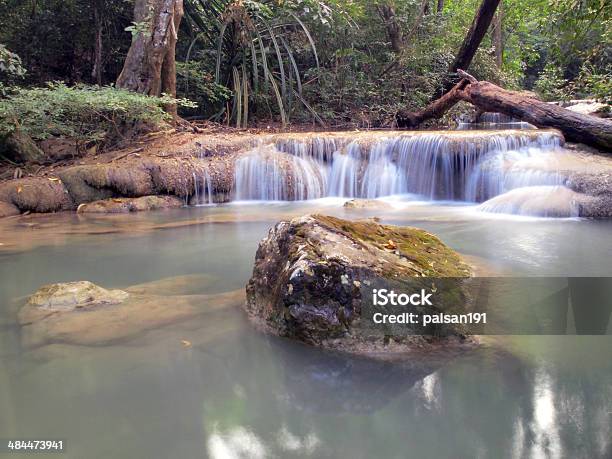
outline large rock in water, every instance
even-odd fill
[[[361,354],[402,353],[431,344],[448,343],[467,344],[462,328],[451,326],[440,329],[438,338],[410,335],[391,339],[387,336],[372,334],[363,326],[361,314],[374,287],[384,285],[408,288],[423,285],[431,285],[432,278],[446,278],[457,287],[440,296],[442,300],[431,306],[420,308],[419,313],[434,313],[447,312],[454,306],[465,306],[465,295],[460,282],[471,275],[471,270],[454,251],[447,247],[436,237],[420,229],[382,225],[372,220],[353,222],[327,216],[310,215],[278,223],[261,242],[257,252],[253,274],[247,286],[247,311],[251,317],[269,331],[287,337],[322,346]]]

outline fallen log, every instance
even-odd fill
[[[571,111],[553,104],[547,103],[521,92],[507,90],[486,81],[478,81],[472,76],[463,71],[458,70],[461,80],[446,94],[419,112],[402,112],[398,114],[397,121],[398,127],[414,128],[426,120],[440,117],[457,102],[464,101],[471,103],[482,111],[502,113],[542,128],[555,128],[560,130],[569,141],[577,142],[612,151],[612,121]]]

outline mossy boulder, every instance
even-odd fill
[[[416,228],[383,225],[371,220],[354,222],[323,215],[309,215],[278,223],[259,244],[252,277],[247,286],[247,313],[268,331],[312,344],[364,354],[376,354],[391,349],[395,352],[404,352],[433,343],[465,341],[465,330],[452,326],[441,328],[432,336],[397,336],[390,342],[389,337],[370,333],[362,323],[362,312],[372,293],[372,288],[382,285],[408,289],[431,286],[432,279],[447,278],[446,285],[435,305],[429,308],[421,308],[420,313],[440,313],[464,307],[467,301],[462,281],[470,277],[471,270],[454,251],[441,242],[436,236]]]

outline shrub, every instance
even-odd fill
[[[142,125],[158,127],[168,121],[169,116],[163,109],[164,104],[194,105],[188,101],[174,99],[168,96],[152,97],[110,87],[89,86],[81,85],[70,87],[60,82],[54,82],[43,88],[12,88],[6,99],[0,99],[0,136],[6,136],[17,130],[35,140],[42,140],[50,137],[59,136],[75,139],[77,145],[95,142],[98,143],[111,144],[124,137],[129,129]]]
[[[566,100],[571,98],[571,95],[568,90],[568,81],[563,78],[561,70],[553,64],[548,64],[535,83],[534,88],[535,92],[546,101],[551,101]]]
[[[571,84],[572,91],[578,96],[582,98],[593,97],[605,103],[612,104],[612,64],[605,69],[595,69],[592,65],[584,64],[582,67],[578,76]]]

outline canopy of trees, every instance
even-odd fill
[[[167,94],[196,102],[179,106],[179,114],[188,119],[211,119],[239,126],[260,122],[316,122],[330,126],[390,126],[402,110],[419,111],[444,90],[457,67],[468,71],[480,80],[487,80],[508,89],[534,91],[545,100],[592,97],[609,101],[612,96],[612,7],[608,0],[233,0],[0,0],[0,97],[7,97],[13,87],[42,87],[52,80],[67,85],[112,85],[153,95]],[[172,8],[172,18],[162,17],[167,8]],[[177,82],[165,81],[162,69]],[[477,24],[479,10],[486,19]]]

